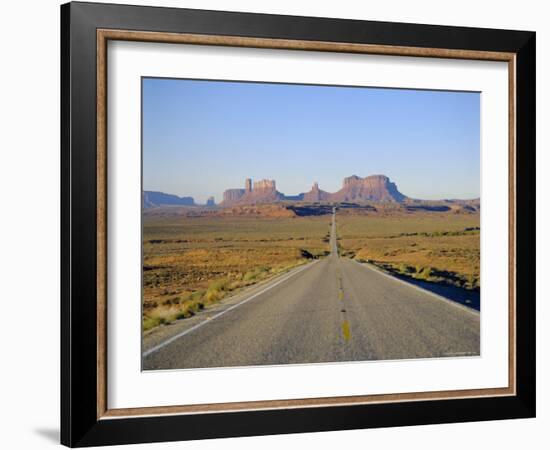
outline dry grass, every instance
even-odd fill
[[[327,236],[330,222],[330,217],[279,218],[275,219],[250,218],[196,217],[162,218],[145,218],[143,240],[144,263],[143,282],[143,329],[146,330],[193,315],[198,311],[245,287],[267,279],[306,262],[308,258],[322,256],[328,252]]]
[[[462,231],[466,228],[479,227],[479,214],[424,213],[411,213],[409,214],[395,214],[390,216],[374,215],[363,216],[359,215],[337,216],[339,236],[346,239],[361,238],[387,237],[410,233],[431,233],[457,231]]]
[[[480,285],[480,253],[479,214],[459,215],[440,213],[428,213],[421,215],[394,217],[380,217],[354,216],[342,217],[338,219],[339,242],[343,255],[363,261],[368,261],[400,274],[427,281],[448,283],[469,289],[477,289]]]

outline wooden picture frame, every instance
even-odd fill
[[[530,417],[535,415],[535,39],[533,32],[468,28],[225,12],[84,3],[76,2],[61,6],[61,143],[62,260],[61,367],[61,442],[69,446],[84,446],[302,432]],[[107,232],[106,212],[107,80],[107,44],[109,40],[175,43],[332,52],[505,61],[509,68],[509,310],[509,385],[504,388],[375,395],[207,404],[198,406],[182,405],[127,409],[110,409],[107,404],[106,316]]]

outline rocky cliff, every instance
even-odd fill
[[[316,181],[309,192],[303,194],[303,201],[310,202],[315,202],[328,201],[331,194],[327,192],[320,189],[318,184]]]
[[[245,189],[229,189],[224,191],[222,204],[225,205],[235,204],[237,202],[243,197],[245,193]]]
[[[310,191],[292,196],[286,196],[276,190],[276,180],[260,180],[252,183],[250,179],[245,179],[245,189],[229,189],[224,192],[222,206],[226,207],[236,205],[271,203],[284,200],[289,201],[322,202],[354,202],[358,203],[373,202],[402,202],[408,198],[399,192],[396,185],[386,175],[375,175],[362,178],[354,175],[344,179],[342,188],[334,194],[321,190],[317,182],[314,183]]]
[[[143,208],[149,208],[163,206],[194,206],[195,204],[193,197],[181,197],[174,195],[161,192],[153,191],[143,191]]]
[[[224,192],[222,206],[227,207],[227,206],[252,204],[271,203],[283,200],[285,196],[276,190],[276,184],[275,180],[261,180],[254,182],[251,187],[250,179],[246,179],[244,189],[229,189]]]
[[[396,184],[390,181],[388,177],[384,175],[374,175],[363,178],[354,175],[344,179],[342,189],[335,193],[329,195],[329,200],[337,202],[364,202],[368,201],[379,202],[402,202],[408,198],[398,191]]]

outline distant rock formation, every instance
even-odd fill
[[[316,181],[313,185],[311,190],[303,195],[303,201],[311,202],[315,202],[328,201],[331,194],[327,192],[320,189],[318,184]]]
[[[398,191],[396,184],[390,181],[388,177],[384,175],[374,175],[363,178],[354,175],[344,179],[342,189],[335,193],[329,195],[329,200],[337,202],[364,202],[368,201],[379,202],[402,202],[408,198]]]
[[[244,195],[246,191],[244,190],[246,189],[229,189],[224,191],[222,204],[225,205],[229,205],[237,203]]]
[[[276,184],[275,180],[261,179],[263,180],[255,181],[253,184],[253,191],[259,192],[260,191],[264,191],[275,192],[276,190]]]
[[[301,194],[293,195],[283,195],[283,200],[286,201],[290,201],[299,202],[304,201],[304,196],[306,195],[303,193],[299,193]]]
[[[280,193],[276,190],[276,184],[275,180],[269,180],[265,179],[252,183],[252,179],[245,179],[245,189],[229,189],[224,192],[222,206],[226,207],[228,206],[250,204],[271,203],[279,201],[284,199],[284,195]]]
[[[334,193],[321,190],[316,181],[309,192],[291,196],[286,196],[276,190],[276,181],[265,179],[253,182],[250,178],[245,179],[245,189],[229,189],[224,192],[222,206],[268,203],[280,201],[331,202],[356,202],[360,203],[371,202],[403,202],[408,198],[398,191],[397,187],[386,175],[374,175],[363,178],[354,175],[344,179],[342,189]]]
[[[162,206],[194,206],[195,204],[193,197],[181,197],[174,195],[161,192],[153,191],[143,191],[143,208],[150,208]]]
[[[313,183],[312,188],[307,192],[294,195],[285,195],[277,190],[275,180],[265,179],[254,181],[249,178],[245,179],[244,188],[229,189],[224,191],[222,202],[216,205],[214,197],[209,197],[205,206],[215,209],[216,206],[227,207],[268,204],[280,202],[329,203],[350,203],[364,206],[370,203],[397,203],[401,206],[411,205],[410,209],[414,210],[417,203],[427,210],[442,210],[442,204],[455,211],[476,212],[480,210],[480,198],[467,200],[449,199],[437,201],[430,201],[415,199],[406,196],[399,191],[396,184],[384,175],[373,175],[362,178],[356,175],[351,176],[344,178],[341,189],[333,193],[321,190],[317,182]],[[143,208],[150,208],[164,206],[196,206],[193,197],[179,197],[175,195],[152,191],[143,191]],[[430,205],[434,202],[438,204]]]

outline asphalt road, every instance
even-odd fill
[[[172,369],[374,360],[480,355],[480,314],[380,272],[376,269],[338,256],[335,219],[333,214],[329,257],[309,264],[253,289],[195,317],[181,321],[173,328],[169,327],[145,339],[143,349],[143,369]]]

